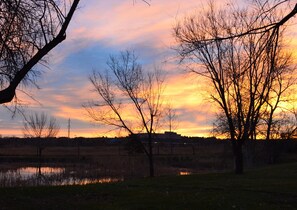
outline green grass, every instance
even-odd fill
[[[111,184],[99,184],[83,186],[36,187],[14,188],[0,188],[0,209],[101,209],[194,209],[250,209],[254,210],[259,209],[269,210],[278,209],[297,209],[297,163],[286,164],[273,166],[246,172],[244,175],[236,175],[231,173],[178,176],[158,177],[152,179],[148,178]]]

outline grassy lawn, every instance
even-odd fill
[[[171,209],[263,209],[267,210],[278,209],[297,209],[297,163],[270,166],[265,168],[249,171],[242,175],[235,175],[231,173],[182,176],[159,177],[152,179],[147,178],[111,184],[100,184],[81,186],[38,187],[14,188],[0,188],[0,209],[78,209]]]

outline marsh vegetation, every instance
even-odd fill
[[[127,139],[117,139],[116,141],[111,139],[69,139],[1,139],[0,154],[0,186],[5,187],[14,186],[66,185],[111,182],[115,182],[143,177],[147,176],[148,166],[145,154],[132,150],[127,143]],[[231,171],[233,164],[232,147],[229,141],[209,139],[205,139],[185,138],[179,142],[155,142],[153,149],[154,159],[156,167],[156,176],[173,175],[184,175]],[[270,164],[297,161],[297,141],[252,141],[246,143],[244,148],[245,160],[245,166],[248,168],[253,168]],[[37,151],[41,144],[44,149],[41,158]]]

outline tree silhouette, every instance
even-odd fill
[[[15,92],[20,83],[25,85],[29,83],[35,84],[35,76],[38,75],[38,71],[33,67],[38,63],[54,48],[66,39],[66,31],[80,0],[67,1],[49,0],[34,1],[36,0],[17,0],[13,1],[9,0],[2,0],[0,4],[0,89],[0,104],[12,101],[15,95]]]
[[[162,101],[162,95],[164,88],[164,80],[160,70],[155,69],[146,73],[144,71],[143,67],[137,62],[137,58],[133,52],[129,51],[121,52],[119,56],[111,56],[107,63],[109,69],[103,74],[99,72],[93,72],[93,75],[89,79],[100,99],[98,102],[91,102],[84,106],[89,116],[95,121],[124,131],[129,134],[133,141],[139,143],[148,158],[149,164],[149,173],[152,178],[154,175],[153,149],[153,136],[158,126],[158,123],[161,117]],[[143,132],[145,133],[148,141],[148,147],[146,147],[137,134]]]
[[[284,92],[293,84],[286,79],[291,76],[294,70],[291,67],[291,57],[284,52],[282,44],[282,36],[283,32],[279,28],[283,23],[283,19],[272,9],[267,0],[261,5],[261,1],[257,1],[257,7],[250,7],[238,9],[232,5],[227,9],[216,10],[213,4],[210,4],[208,11],[204,14],[188,17],[174,28],[175,36],[179,45],[177,50],[183,61],[202,65],[204,69],[192,65],[190,70],[195,73],[208,79],[213,89],[211,95],[212,99],[216,102],[222,112],[219,116],[219,120],[217,124],[223,132],[227,131],[231,140],[235,159],[235,172],[239,174],[243,173],[243,160],[242,147],[245,141],[255,136],[257,127],[262,119],[264,112],[270,116],[267,122],[267,134],[269,139],[269,133],[270,127],[275,111],[278,107],[278,103],[281,99]]]
[[[45,113],[41,113],[41,114],[36,113],[31,115],[30,114],[27,118],[26,116],[25,119],[23,131],[24,137],[29,138],[35,138],[37,142],[37,155],[39,158],[39,162],[42,155],[42,152],[45,148],[41,141],[42,137],[44,139],[56,137],[59,132],[60,128],[55,118],[49,118]],[[41,162],[40,162],[39,167],[41,166]]]
[[[31,115],[30,115],[25,119],[23,132],[25,137],[34,138],[49,138],[56,137],[59,131],[59,126],[57,123],[55,118],[49,118],[45,113],[41,113],[41,114],[36,113]]]
[[[178,118],[176,110],[172,107],[172,104],[167,104],[167,105],[164,110],[164,118],[166,119],[164,119],[168,127],[169,132],[171,132],[175,129],[177,128],[178,124]]]

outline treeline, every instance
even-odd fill
[[[123,144],[133,140],[132,138],[128,137],[116,137],[112,138],[106,137],[99,137],[87,138],[83,137],[71,138],[64,137],[44,138],[30,138],[8,137],[0,138],[0,146],[11,145],[19,146],[28,145],[33,145],[37,143],[41,143],[45,145],[60,146],[73,146],[78,144],[78,143],[82,146],[102,145],[119,144]],[[220,145],[230,145],[230,139],[218,139],[214,137],[182,137],[178,139],[155,139],[152,141],[156,144],[169,144],[184,145],[188,144],[197,145],[211,145],[215,144]],[[293,150],[297,148],[297,139],[280,139],[278,140],[272,140],[268,141],[264,140],[248,140],[244,146],[248,148],[256,145],[275,145],[280,148],[287,146]],[[140,140],[141,141],[146,144],[147,139],[142,137]]]

